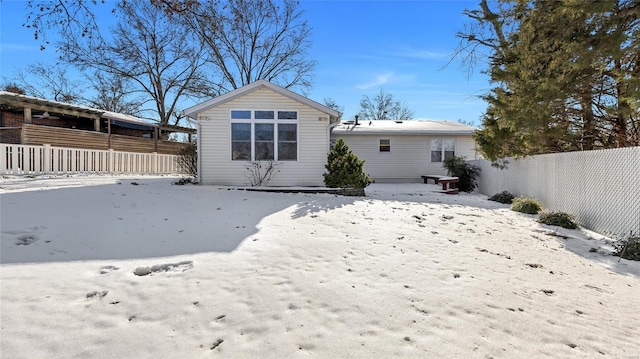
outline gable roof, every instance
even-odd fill
[[[331,122],[336,122],[341,115],[341,113],[321,104],[296,93],[265,80],[259,80],[257,81],[234,90],[200,104],[191,107],[184,110],[183,113],[186,116],[197,120],[197,114],[230,101],[241,96],[245,95],[262,88],[267,88],[281,95],[308,106],[319,111],[327,114],[331,116],[332,120]]]
[[[472,135],[477,129],[473,127],[454,122],[448,121],[420,120],[395,121],[391,120],[377,120],[375,121],[362,121],[356,126],[354,121],[344,121],[333,128],[333,134],[340,135],[421,135],[427,134],[434,135]]]

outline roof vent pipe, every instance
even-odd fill
[[[355,125],[353,126],[357,126],[359,124],[358,121],[359,116],[357,115],[354,116],[355,120]]]

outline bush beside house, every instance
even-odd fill
[[[325,166],[327,173],[324,174],[324,182],[327,187],[334,188],[342,188],[363,189],[368,186],[372,181],[370,177],[364,172],[363,168],[364,160],[360,160],[350,149],[343,139],[338,139],[328,155],[328,160]],[[359,194],[364,195],[364,191],[361,190]]]
[[[464,157],[458,156],[454,156],[444,160],[443,165],[448,171],[448,176],[459,177],[458,188],[459,190],[465,192],[472,192],[477,186],[478,177],[481,170],[478,166],[468,163]]]

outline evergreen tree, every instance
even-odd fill
[[[489,105],[483,117],[482,129],[475,134],[480,150],[486,158],[493,160],[511,156],[518,157],[535,154],[640,145],[640,63],[637,58],[640,51],[640,7],[636,0],[610,0],[596,1],[574,0],[549,1],[505,0],[491,3],[487,0],[480,0],[479,9],[464,11],[473,23],[458,35],[462,40],[457,54],[466,54],[465,60],[477,59],[481,49],[489,50],[487,71],[495,88],[483,97]]]
[[[343,139],[338,139],[328,155],[328,161],[325,167],[327,171],[324,175],[324,182],[327,187],[334,188],[366,188],[372,181],[368,175],[363,170],[364,160],[360,160],[350,149]]]

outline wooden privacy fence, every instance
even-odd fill
[[[0,174],[21,175],[84,173],[123,173],[156,174],[179,173],[180,169],[177,162],[177,156],[164,154],[126,152],[111,150],[103,150],[55,147],[48,145],[41,146],[8,144],[0,143]]]
[[[14,133],[11,141],[1,141],[7,143],[17,143],[25,145],[37,145],[48,144],[52,146],[61,147],[103,150],[113,149],[117,151],[168,154],[174,154],[187,143],[181,142],[159,140],[114,134],[109,135],[105,133],[73,129],[61,128],[46,126],[24,124],[19,130],[17,139]],[[9,138],[12,132],[4,131],[0,132],[8,132],[2,136]]]

